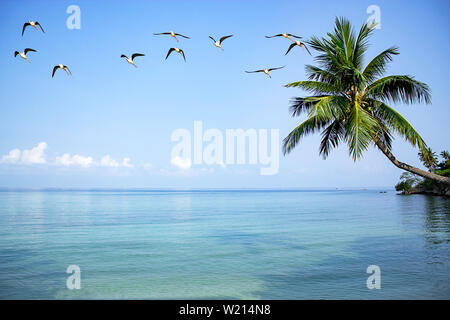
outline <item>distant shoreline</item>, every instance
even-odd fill
[[[335,188],[315,188],[311,187],[307,188],[14,188],[0,187],[0,192],[215,192],[213,191],[220,192],[265,192],[269,191],[274,192],[309,192],[352,191],[395,191],[394,187],[357,187]]]

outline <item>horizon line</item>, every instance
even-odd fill
[[[41,192],[45,191],[50,192],[80,191],[91,192],[165,192],[196,191],[365,191],[382,189],[388,191],[396,190],[391,186],[377,186],[363,187],[358,187],[260,187],[262,188],[254,187],[228,187],[230,188],[222,187],[128,187],[124,188],[106,187],[38,187],[34,188],[24,187],[0,187],[0,192]]]

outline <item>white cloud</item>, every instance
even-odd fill
[[[72,155],[69,153],[65,153],[60,156],[56,156],[52,162],[48,164],[68,167],[73,166],[85,167],[84,168],[95,166],[108,167],[112,168],[116,167],[133,168],[136,166],[131,162],[131,157],[124,157],[121,162],[115,160],[108,154],[104,156],[98,161],[94,161],[93,157],[76,154]],[[7,154],[0,157],[0,164],[14,164],[18,165],[47,164],[45,151],[47,148],[47,142],[40,142],[38,145],[30,149],[22,150],[16,148],[12,150]],[[149,170],[151,165],[152,164],[145,164],[144,169]],[[180,166],[183,166],[182,162]]]
[[[134,168],[134,166],[135,165],[131,164],[131,159],[127,157],[123,159],[122,165],[127,168]]]
[[[70,154],[66,153],[60,157],[56,157],[56,164],[67,166],[70,166],[75,165],[73,166],[89,167],[93,162],[93,161],[92,157],[87,157],[76,154],[71,157]]]
[[[192,164],[190,159],[182,159],[181,157],[177,156],[171,159],[171,164],[181,169],[185,170],[190,168]]]
[[[16,163],[20,160],[21,152],[19,149],[14,149],[10,151],[9,154],[5,155],[2,156],[1,163]]]
[[[35,147],[29,150],[24,150],[22,153],[21,162],[25,164],[42,164],[46,163],[45,156],[44,152],[47,147],[47,143],[45,142],[41,142]]]
[[[111,155],[106,155],[101,158],[101,160],[100,165],[104,167],[118,167],[119,165],[120,164],[109,156]]]
[[[41,142],[35,147],[29,150],[24,150],[22,151],[18,149],[14,149],[9,152],[9,154],[2,156],[1,163],[20,164],[25,164],[29,165],[34,164],[46,164],[45,155],[45,150],[47,147],[47,143]]]

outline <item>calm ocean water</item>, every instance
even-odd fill
[[[398,196],[392,190],[382,194],[375,190],[336,191],[136,191],[0,192],[0,299],[103,299],[107,298],[160,299],[216,299],[410,299],[427,298],[450,299],[450,199],[418,195]],[[67,267],[74,264],[81,268],[81,290],[66,289]],[[368,290],[366,267],[377,264],[381,270],[381,290]]]

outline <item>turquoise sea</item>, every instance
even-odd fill
[[[422,195],[400,196],[393,191],[382,193],[377,190],[270,190],[116,191],[4,191],[0,192],[0,299],[7,299],[301,299],[450,299],[450,199]],[[79,265],[81,272],[81,289],[68,290],[66,286],[68,265]],[[368,289],[366,284],[368,265],[378,265],[381,271],[381,289]]]

